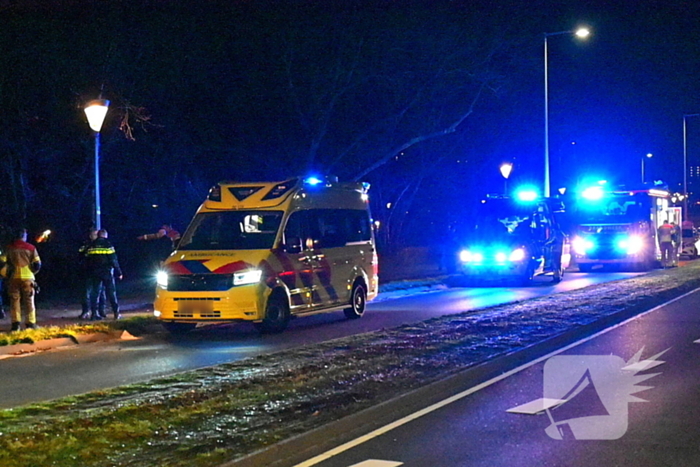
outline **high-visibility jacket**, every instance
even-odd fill
[[[8,246],[6,253],[0,256],[0,261],[3,265],[7,265],[7,274],[9,279],[34,280],[35,274],[41,269],[41,260],[35,247],[27,242],[18,239]]]
[[[670,243],[673,241],[673,237],[675,230],[674,226],[668,223],[665,223],[658,228],[658,239],[659,243]]]
[[[115,250],[111,243],[106,238],[100,237],[90,243],[86,251],[86,260],[88,272],[97,273],[114,269],[115,274],[119,276],[122,274]]]

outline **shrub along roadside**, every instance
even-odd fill
[[[0,412],[0,466],[54,465],[69,466],[214,466],[386,400],[496,356],[525,347],[613,313],[642,310],[700,286],[700,264],[590,287],[585,289],[457,315],[446,316],[421,323],[336,340],[130,386]]]

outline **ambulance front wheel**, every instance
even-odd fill
[[[367,297],[367,293],[364,284],[357,282],[354,285],[351,293],[350,302],[351,307],[344,309],[345,316],[349,319],[356,319],[362,317],[366,307]]]
[[[265,318],[259,323],[254,323],[258,330],[258,331],[264,334],[279,333],[285,330],[289,324],[290,316],[290,312],[288,303],[285,297],[280,294],[276,294],[269,297],[265,313]]]

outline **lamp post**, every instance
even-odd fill
[[[101,99],[96,99],[87,103],[84,109],[90,127],[95,133],[95,154],[94,159],[95,181],[95,193],[94,197],[95,203],[94,209],[95,223],[95,228],[100,231],[101,227],[100,187],[99,161],[100,153],[100,133],[109,105],[109,100]]]
[[[645,182],[645,159],[649,157],[649,159],[653,157],[653,153],[648,153],[643,157],[641,159],[641,180],[643,185]]]
[[[507,195],[507,182],[513,168],[513,164],[510,162],[506,162],[501,164],[500,168],[500,172],[501,174],[504,178],[504,195]]]
[[[544,102],[545,124],[544,177],[544,196],[549,198],[550,194],[549,139],[548,94],[548,38],[552,36],[565,35],[574,35],[580,38],[585,38],[591,34],[588,28],[580,28],[576,30],[570,30],[551,33],[544,33]]]
[[[683,115],[683,194],[685,195],[684,202],[683,214],[687,220],[689,218],[688,207],[688,201],[687,176],[688,172],[687,157],[687,118],[700,116],[699,112],[694,114],[687,114]]]

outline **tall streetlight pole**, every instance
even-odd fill
[[[689,218],[688,207],[688,201],[687,176],[688,171],[687,158],[687,118],[700,116],[700,114],[697,113],[693,114],[687,114],[683,115],[683,179],[684,209],[683,216],[687,219]]]
[[[565,35],[574,35],[580,38],[585,38],[590,35],[590,30],[586,28],[580,28],[576,30],[561,31],[553,33],[544,33],[544,102],[545,124],[544,177],[544,197],[550,197],[550,174],[549,137],[548,86],[548,38],[552,36]]]
[[[508,179],[511,173],[513,168],[513,164],[510,162],[504,162],[500,167],[500,172],[501,174],[504,178],[504,195],[508,195],[507,185]]]
[[[647,153],[646,156],[642,157],[641,160],[641,179],[643,185],[645,182],[645,158],[652,158],[654,154],[650,153]]]
[[[95,229],[101,230],[100,184],[99,164],[100,156],[100,133],[109,105],[109,100],[101,99],[96,99],[87,103],[84,109],[90,127],[95,133],[95,155],[94,159],[95,181],[95,193],[94,197],[95,201],[94,211],[95,221]]]

